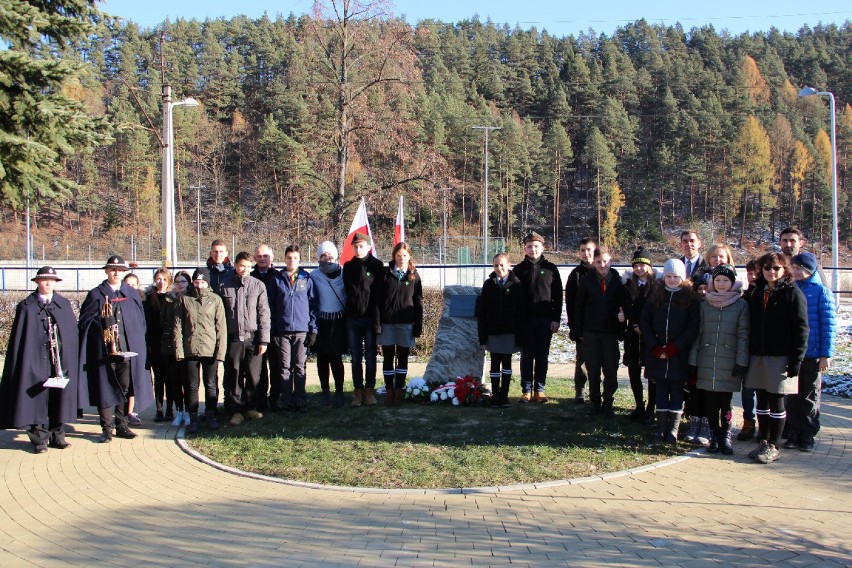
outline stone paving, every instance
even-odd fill
[[[176,427],[152,423],[150,410],[136,440],[98,444],[97,416],[89,413],[68,437],[73,447],[34,456],[24,431],[0,431],[0,566],[261,566],[554,566],[852,566],[849,532],[852,522],[852,452],[846,452],[852,426],[852,400],[826,397],[822,409],[823,427],[814,454],[783,450],[781,461],[768,465],[755,464],[745,456],[754,443],[736,443],[734,458],[702,454],[662,467],[575,484],[479,493],[376,492],[314,489],[265,481],[222,471],[190,457],[175,442]]]

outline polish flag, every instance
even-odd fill
[[[376,257],[376,251],[371,230],[370,229],[364,198],[362,199],[352,223],[347,237],[340,253],[340,258],[339,262],[341,266],[354,257],[354,253],[352,243],[355,234],[359,232],[366,234],[370,240],[370,252]]]
[[[400,195],[399,200],[399,205],[394,230],[394,239],[393,243],[394,247],[399,243],[405,241],[403,197],[404,196]]]

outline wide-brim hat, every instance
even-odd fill
[[[35,276],[30,281],[48,280],[57,281],[62,281],[58,274],[54,268],[50,266],[44,266],[38,270]]]
[[[121,256],[115,255],[108,258],[106,264],[102,267],[105,269],[116,269],[125,271],[129,271],[129,266]]]

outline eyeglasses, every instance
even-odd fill
[[[764,267],[763,265],[763,270],[767,271],[771,271],[778,272],[783,270],[784,268],[783,266],[779,266],[765,265]]]

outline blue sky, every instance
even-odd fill
[[[626,1],[585,0],[581,2],[566,0],[398,0],[393,3],[395,15],[404,15],[412,25],[421,19],[430,18],[447,22],[456,22],[477,15],[483,21],[489,18],[496,23],[507,23],[525,28],[545,29],[556,36],[575,35],[592,27],[595,32],[609,34],[618,27],[644,17],[652,23],[674,24],[679,21],[685,29],[710,24],[718,31],[725,29],[734,34],[750,31],[766,31],[773,25],[781,30],[795,32],[804,24],[812,26],[820,22],[841,24],[852,17],[852,2],[848,0],[825,0],[806,2],[801,0],[745,1],[686,2],[681,0]],[[241,13],[256,19],[266,11],[272,17],[279,13],[286,16],[292,12],[298,15],[311,12],[312,0],[295,0],[288,2],[249,0],[109,0],[99,5],[103,11],[135,22],[144,27],[152,27],[168,18],[200,19],[222,17],[229,18]]]

